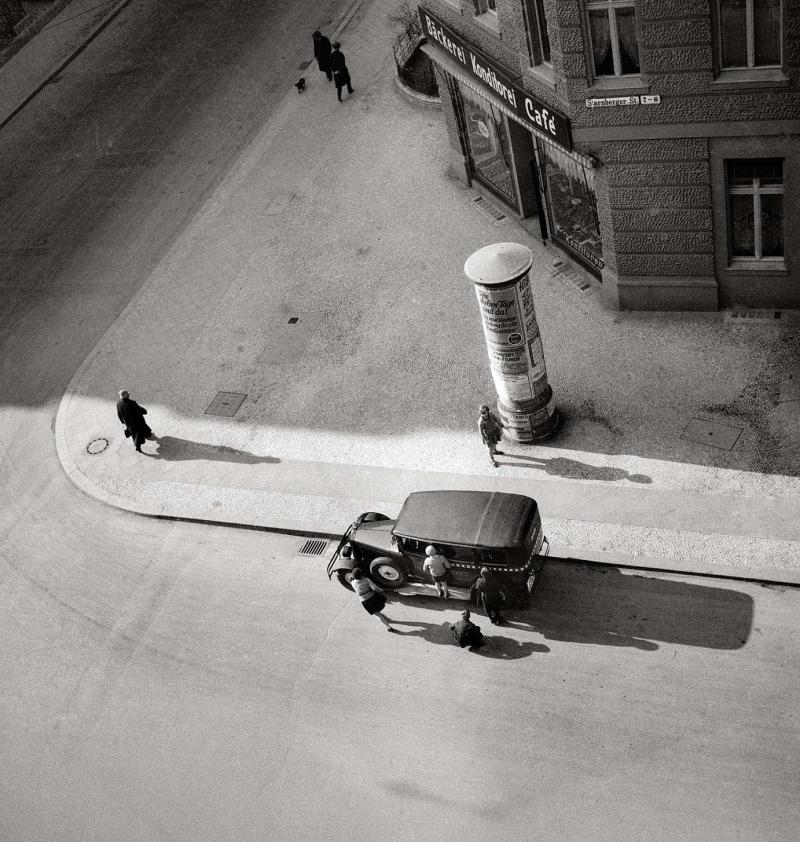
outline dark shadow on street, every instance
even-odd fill
[[[267,456],[260,456],[244,451],[220,445],[213,445],[170,436],[161,436],[156,441],[158,448],[154,456],[170,461],[186,461],[193,460],[214,461],[245,464],[275,464],[281,462],[277,457]]]
[[[597,466],[562,457],[546,458],[528,456],[503,452],[499,461],[501,465],[528,467],[542,470],[547,474],[569,479],[578,479],[604,481],[615,481],[626,480],[637,483],[648,484],[653,480],[646,474],[630,473],[624,469],[607,466]]]
[[[530,641],[521,642],[504,636],[488,633],[484,625],[476,622],[481,628],[484,638],[484,643],[480,648],[465,650],[470,653],[503,660],[513,660],[528,656],[536,652],[550,652],[547,646]],[[453,638],[448,622],[438,624],[421,621],[403,621],[391,620],[393,626],[411,627],[407,630],[398,629],[399,634],[407,637],[411,636],[420,637],[429,643],[444,644],[458,648]],[[472,620],[477,622],[478,616],[473,614]],[[488,619],[486,619],[486,625],[490,625]]]
[[[547,639],[578,643],[634,647],[647,651],[657,650],[656,642],[728,650],[741,648],[748,641],[753,619],[753,599],[747,594],[734,589],[735,584],[727,582],[725,587],[681,581],[670,577],[585,563],[549,561],[529,611],[520,616]],[[515,621],[513,612],[509,612],[510,625]]]

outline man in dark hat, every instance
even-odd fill
[[[151,429],[143,418],[147,413],[146,409],[130,398],[128,391],[122,389],[119,393],[119,399],[116,406],[118,418],[125,428],[125,436],[132,438],[136,451],[141,452],[141,445],[149,438],[154,437]]]
[[[332,49],[330,40],[317,29],[312,35],[314,47],[314,56],[317,61],[318,65],[320,71],[325,73],[328,81],[333,79],[330,62]]]

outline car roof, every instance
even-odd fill
[[[479,547],[515,547],[524,545],[531,521],[537,512],[536,500],[522,495],[498,492],[449,490],[416,492],[408,496],[396,521],[393,531],[396,535],[434,543],[465,545]]]

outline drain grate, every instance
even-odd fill
[[[735,309],[726,312],[725,321],[741,323],[764,322],[773,322],[782,319],[783,311],[779,310],[765,309]]]
[[[322,539],[308,539],[302,546],[298,552],[299,554],[317,556],[322,555],[327,547],[329,541]]]
[[[720,449],[731,450],[735,445],[743,432],[743,428],[692,417],[679,438]]]
[[[476,196],[469,201],[482,213],[496,223],[500,223],[508,218],[505,213],[482,196]]]
[[[583,293],[592,289],[592,284],[586,278],[581,276],[574,270],[561,261],[554,261],[553,265],[554,267],[553,276],[560,276],[566,280],[580,292]]]
[[[229,417],[233,417],[241,406],[248,395],[240,393],[234,393],[219,391],[215,397],[206,409],[204,414]]]

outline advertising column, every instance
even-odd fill
[[[530,286],[529,273],[533,260],[530,250],[523,245],[515,243],[497,243],[478,250],[467,259],[463,271],[475,286],[493,379],[498,398],[497,409],[511,439],[525,443],[549,437],[555,430],[559,421],[552,390],[548,384],[543,349]]]

